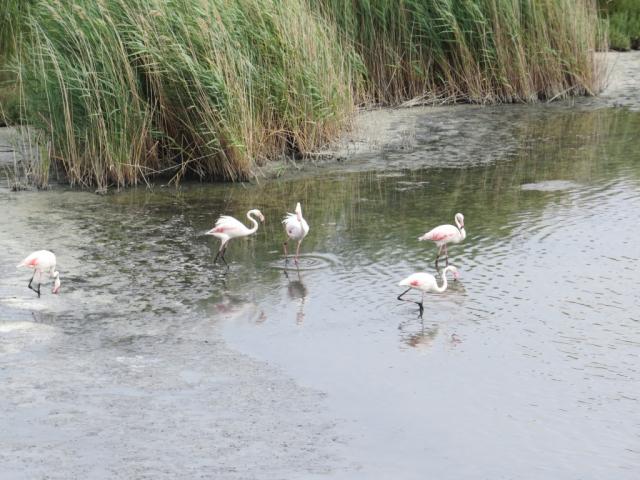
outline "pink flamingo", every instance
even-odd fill
[[[301,204],[298,202],[296,206],[294,214],[288,213],[282,222],[284,225],[288,238],[298,241],[296,252],[294,259],[295,264],[298,265],[299,252],[301,243],[308,233],[309,231],[309,226],[305,219],[302,216]],[[288,254],[287,249],[288,239],[284,243],[285,265],[288,260]]]
[[[442,273],[443,282],[441,286],[438,286],[436,278],[431,274],[422,272],[415,273],[404,279],[397,285],[402,286],[406,286],[410,287],[397,297],[399,301],[409,301],[417,304],[420,308],[419,316],[422,318],[424,308],[423,303],[425,293],[429,292],[438,293],[442,293],[447,289],[448,285],[446,274],[451,270],[456,281],[459,277],[458,269],[452,265],[445,267]],[[422,298],[420,302],[415,302],[411,300],[404,300],[402,297],[412,289],[416,289],[422,291]]]
[[[56,266],[56,256],[52,252],[45,250],[40,250],[32,253],[21,262],[16,268],[23,267],[33,268],[34,272],[29,282],[28,287],[37,293],[40,298],[40,287],[42,280],[42,276],[45,274],[54,279],[53,294],[59,293],[61,284],[59,276],[59,272],[55,270]],[[38,287],[37,290],[32,287],[32,283],[37,274],[36,282]]]
[[[435,262],[436,271],[438,268],[438,261],[443,252],[446,258],[446,266],[448,266],[448,253],[447,244],[452,243],[456,244],[462,242],[466,237],[466,231],[464,225],[464,217],[462,213],[456,213],[454,218],[456,226],[448,224],[437,226],[417,239],[420,241],[431,240],[438,246],[438,251]]]
[[[224,215],[218,218],[213,229],[209,230],[205,235],[211,235],[220,239],[221,243],[220,247],[214,261],[214,265],[219,257],[229,269],[229,267],[224,256],[228,243],[232,238],[248,236],[256,232],[258,228],[258,223],[252,215],[257,216],[263,224],[265,219],[262,213],[258,209],[253,209],[247,212],[247,218],[253,223],[253,227],[249,228],[233,217]]]

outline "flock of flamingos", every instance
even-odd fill
[[[422,319],[424,296],[426,292],[443,293],[447,288],[447,273],[452,272],[455,281],[459,275],[456,267],[448,264],[448,252],[447,245],[459,243],[466,238],[463,213],[457,213],[454,218],[455,226],[448,224],[437,226],[418,238],[421,241],[433,241],[438,248],[434,266],[438,272],[439,257],[445,256],[446,266],[442,273],[442,284],[439,286],[435,277],[429,273],[421,272],[414,273],[401,281],[398,285],[408,287],[405,291],[398,296],[398,300],[416,303],[419,307],[419,315]],[[257,219],[264,223],[265,218],[259,210],[253,209],[247,212],[247,217],[252,224],[250,229],[234,217],[223,215],[218,218],[213,228],[205,233],[220,239],[220,246],[214,260],[214,264],[220,259],[225,265],[228,271],[229,266],[225,258],[225,254],[229,241],[235,238],[248,236],[254,234],[257,230],[259,225]],[[45,274],[54,280],[52,293],[57,294],[60,290],[60,276],[56,268],[56,256],[48,250],[40,250],[32,253],[21,262],[17,267],[30,267],[34,272],[27,287],[35,291],[40,298],[40,287]],[[300,246],[310,229],[307,221],[303,218],[301,204],[297,203],[294,213],[288,213],[282,221],[288,238],[284,243],[285,266],[288,261],[288,252],[287,247],[289,239],[297,242],[296,253],[294,257],[294,263],[298,266]],[[421,301],[406,300],[402,297],[414,288],[422,293]],[[34,281],[38,288],[33,286]]]

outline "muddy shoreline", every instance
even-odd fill
[[[469,146],[460,142],[460,134],[465,133],[482,144],[489,134],[501,133],[482,131],[484,125],[482,121],[477,122],[469,121],[471,117],[478,117],[484,112],[490,112],[494,115],[504,115],[542,106],[554,109],[628,108],[635,111],[640,109],[640,50],[629,52],[610,52],[598,54],[605,65],[605,89],[596,97],[572,97],[568,99],[542,104],[524,105],[520,104],[487,106],[469,105],[435,106],[422,106],[402,108],[384,108],[359,112],[355,117],[352,130],[344,135],[332,148],[318,154],[320,158],[334,162],[345,163],[345,159],[353,160],[379,153],[413,150],[420,141],[420,137],[429,136],[429,129],[424,130],[424,119],[428,119],[428,124],[433,125],[431,137],[428,141],[436,144],[444,137],[454,138],[450,145],[445,141],[443,145],[445,149],[449,147],[464,149]],[[465,141],[470,139],[465,136]]]

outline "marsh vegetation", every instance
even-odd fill
[[[517,0],[475,0],[470,2],[361,0],[351,2],[294,0],[202,0],[27,1],[10,0],[2,16],[2,54],[11,70],[20,105],[9,108],[21,123],[32,125],[39,134],[34,138],[50,160],[61,166],[72,185],[106,187],[136,184],[160,173],[177,182],[189,173],[202,179],[248,180],[266,160],[283,156],[303,157],[335,138],[345,128],[356,105],[392,105],[431,102],[531,102],[599,92],[603,77],[593,54],[603,41],[595,0],[560,0],[552,2],[525,2]]]

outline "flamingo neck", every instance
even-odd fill
[[[465,227],[461,224],[457,218],[455,218],[455,222],[457,227],[459,231],[461,236],[461,240],[464,240],[466,237],[466,232]]]
[[[61,284],[58,271],[54,271],[53,274],[54,280],[54,284],[52,292],[55,294],[58,293],[60,288]]]
[[[252,222],[253,226],[253,227],[249,229],[249,234],[252,234],[257,231],[258,227],[258,223],[256,219],[252,217],[252,213],[250,210],[247,214],[247,218]]]
[[[445,291],[447,289],[448,285],[447,277],[447,273],[450,269],[451,268],[447,267],[443,270],[442,275],[442,277],[443,281],[441,286],[436,286],[436,291],[437,293],[441,293]]]

